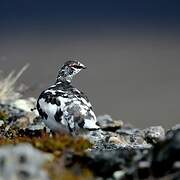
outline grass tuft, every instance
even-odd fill
[[[17,81],[23,73],[29,66],[29,64],[26,64],[16,75],[15,71],[12,71],[8,76],[4,78],[1,72],[0,81],[0,102],[4,103],[6,102],[10,102],[19,98],[22,97],[21,93],[16,90],[16,83]]]

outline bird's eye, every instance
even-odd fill
[[[73,65],[71,66],[77,69],[81,69],[81,66],[77,65]]]

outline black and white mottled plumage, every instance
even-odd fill
[[[97,124],[96,117],[92,109],[92,107],[87,97],[80,91],[76,88],[71,85],[72,78],[79,72],[86,67],[81,63],[77,61],[67,61],[59,71],[56,80],[55,84],[51,86],[47,89],[42,92],[39,97],[37,103],[37,108],[39,113],[47,127],[53,131],[60,132],[66,132],[70,133],[74,135],[84,131],[85,130],[95,130],[100,128]]]

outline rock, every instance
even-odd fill
[[[173,135],[175,131],[180,129],[180,124],[177,124],[174,126],[166,132],[166,136],[169,137],[167,136],[172,136]]]
[[[45,125],[42,121],[39,122],[38,120],[37,122],[33,122],[35,123],[29,125],[25,130],[24,128],[24,134],[28,135],[26,136],[38,137],[42,136],[43,133],[47,132],[47,129]]]
[[[0,120],[0,128],[3,124],[4,126],[4,121],[2,120]]]
[[[13,126],[14,125],[20,129],[24,129],[28,127],[30,123],[29,120],[29,118],[25,116],[23,116],[19,118],[14,122]]]
[[[127,129],[123,128],[124,129],[120,129],[115,132],[120,136],[121,141],[125,143],[123,144],[126,144],[132,146],[141,145],[145,145],[147,144],[144,138],[144,132],[138,129],[134,129],[128,128]]]
[[[101,128],[100,130],[92,131],[83,131],[82,136],[88,139],[93,145],[93,147],[87,146],[90,148],[82,151],[84,152],[77,152],[72,150],[69,153],[68,147],[60,154],[66,159],[60,158],[60,163],[57,168],[57,172],[62,166],[65,168],[69,168],[76,171],[76,173],[83,172],[83,168],[94,173],[95,177],[99,177],[101,179],[113,179],[117,180],[132,179],[145,179],[162,178],[178,180],[180,176],[180,123],[173,127],[165,134],[165,130],[160,126],[154,126],[141,130],[127,124],[123,125],[123,121],[114,120],[108,115],[106,115],[97,117],[97,120]],[[47,174],[42,170],[42,166],[49,156],[35,149],[31,145],[23,144],[15,146],[3,146],[0,150],[0,179],[8,179],[12,180],[19,179],[35,180],[40,179],[47,180],[48,178]],[[18,100],[12,105],[8,105],[0,104],[3,113],[1,115],[3,122],[0,118],[0,135],[2,139],[8,142],[14,138],[39,138],[51,136],[51,138],[56,138],[55,134],[46,133],[45,126],[40,117],[37,117],[36,113],[29,111],[34,106],[32,104],[28,105],[29,100]],[[56,146],[57,140],[56,140],[54,145]],[[57,150],[56,156],[59,155]],[[22,104],[26,102],[26,106]],[[25,106],[24,109],[20,105]],[[54,164],[53,168],[58,164]],[[11,122],[8,124],[5,122]],[[78,142],[78,147],[80,146]]]
[[[7,116],[8,114],[8,117],[12,118],[10,117],[14,118],[18,118],[21,117],[25,115],[25,111],[24,111],[9,104],[0,104],[0,108],[1,112],[6,112]]]
[[[145,138],[147,142],[153,144],[159,142],[157,141],[161,141],[165,139],[165,131],[163,127],[161,126],[154,126],[147,128],[143,130],[145,135]]]
[[[123,121],[119,120],[113,120],[110,115],[101,115],[103,116],[98,116],[97,119],[97,123],[100,127],[102,130],[109,131],[114,131],[122,127],[123,125]]]
[[[123,144],[124,142],[123,143],[119,137],[117,137],[113,136],[109,138],[109,143],[118,144]]]
[[[173,180],[179,180],[180,178],[180,172],[177,173],[173,175],[174,176],[170,178]]]
[[[180,161],[176,161],[175,163],[174,161],[173,167],[173,171],[176,171],[174,172],[179,171],[180,173]]]
[[[177,124],[170,129],[174,131],[180,129],[180,124]]]
[[[26,115],[19,118],[15,121],[13,125],[19,128],[20,129],[27,129],[25,128],[29,129],[34,130],[32,129],[36,130],[39,129],[37,130],[41,130],[45,128],[45,124],[43,123],[41,118],[36,116],[33,112],[29,112],[25,114]]]
[[[128,146],[135,149],[139,148],[140,149],[144,149],[151,148],[151,145],[146,143],[146,142],[144,139],[144,135],[143,131],[136,129],[119,129],[115,132],[105,131],[102,130],[92,131],[89,133],[83,136],[84,137],[91,141],[90,142],[94,144],[93,148],[95,149],[106,150],[112,150],[117,149],[121,147],[122,148]]]
[[[151,156],[152,161],[151,166],[151,170],[154,176],[157,177],[161,177],[167,174],[173,167],[176,162],[180,161],[180,129],[178,129],[174,131],[170,133],[169,133],[165,140],[156,144],[153,148],[152,153],[152,158]]]
[[[134,162],[133,157],[137,156],[140,158],[141,154],[138,153],[139,150],[135,151],[137,150],[130,148],[118,148],[120,149],[110,150],[97,150],[89,151],[85,156],[81,156],[77,154],[74,154],[70,152],[66,155],[68,159],[68,165],[70,165],[72,166],[75,161],[81,162],[81,163],[89,168],[93,171],[96,176],[99,176],[105,178],[112,177],[114,173],[114,172],[122,170],[126,167],[128,167]],[[66,164],[66,159],[65,162]]]
[[[115,180],[119,180],[123,178],[124,178],[125,174],[125,171],[119,170],[120,171],[115,171],[113,174],[113,176]]]
[[[112,176],[116,179],[145,179],[149,178],[152,179],[162,177],[175,180],[179,178],[180,163],[180,129],[175,130],[170,133],[164,140],[158,141],[154,144],[153,148],[148,147],[148,144],[139,144],[137,143],[130,145],[130,137],[135,138],[133,137],[139,136],[143,138],[144,131],[139,130],[129,128],[131,129],[123,129],[116,131],[121,136],[119,137],[116,133],[109,133],[109,141],[104,142],[103,146],[108,146],[105,148],[100,149],[96,148],[88,152],[89,154],[85,157],[81,158],[82,161],[87,163],[89,168],[98,176],[105,178],[112,177]],[[119,142],[120,137],[125,137],[125,143]],[[121,144],[128,144],[124,146]]]
[[[146,178],[150,177],[150,162],[146,161],[140,161],[138,164],[137,172],[138,174],[139,179],[148,179]]]
[[[18,99],[12,102],[11,105],[26,112],[32,112],[30,111],[36,107],[36,103],[37,101],[34,97],[30,97],[26,99]],[[38,115],[37,111],[35,111],[36,115]]]
[[[7,133],[4,134],[5,136],[9,134],[8,132],[10,132],[11,132],[13,128],[15,130],[17,135],[18,134],[22,136],[39,136],[44,133],[46,129],[44,124],[40,118],[36,117],[34,119],[34,116],[30,114],[32,113],[30,112],[25,114],[27,115],[25,116],[23,116],[14,120],[13,118],[8,124],[6,124],[5,128],[5,132],[7,132]]]
[[[96,131],[91,131],[87,133],[82,135],[83,137],[87,139],[93,144],[99,144],[99,142],[101,142],[105,141],[105,139],[107,135],[107,133],[101,130],[94,130]]]
[[[0,179],[5,179],[14,180],[18,179],[35,180],[39,179],[40,180],[47,180],[49,179],[45,171],[41,170],[44,163],[48,160],[49,160],[53,158],[49,155],[45,154],[38,150],[33,148],[30,144],[21,144],[14,146],[10,145],[4,146],[0,148]]]
[[[42,122],[37,124],[31,125],[26,129],[32,130],[33,131],[37,130],[41,131],[39,130],[44,130],[46,127],[44,123]]]

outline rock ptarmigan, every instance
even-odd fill
[[[37,103],[37,109],[45,124],[48,128],[55,132],[62,132],[69,133],[75,135],[88,130],[95,130],[100,128],[97,124],[96,117],[92,109],[92,107],[88,99],[83,92],[80,91],[76,88],[71,85],[72,78],[83,69],[87,68],[83,64],[77,61],[67,61],[62,67],[59,71],[56,80],[55,84],[51,86],[47,89],[42,92],[39,97]]]

